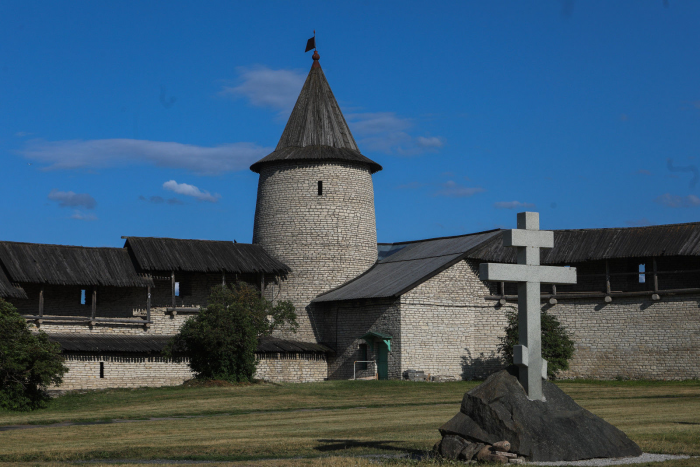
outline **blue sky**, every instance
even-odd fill
[[[322,66],[362,152],[385,167],[373,177],[379,242],[390,242],[453,235],[514,225],[516,211],[539,210],[543,228],[588,228],[700,221],[700,27],[700,2],[670,0],[639,1],[522,0],[485,2],[171,2],[143,1],[1,2],[0,16],[0,240],[121,247],[121,235],[156,236],[251,241],[257,178],[247,167],[274,149],[312,61],[303,47],[315,28]]]

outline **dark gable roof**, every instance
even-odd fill
[[[362,275],[336,289],[321,295],[314,299],[314,303],[372,298],[395,298],[419,285],[466,257],[467,253],[495,236],[500,236],[498,231],[490,231],[469,235],[387,245],[380,245],[384,251],[391,252]]]
[[[137,274],[127,251],[122,248],[91,248],[70,246],[9,242],[4,241],[0,243],[0,261],[12,282],[63,285],[92,286],[143,287],[153,285],[151,281]]]
[[[48,334],[49,339],[60,344],[63,352],[89,352],[146,353],[161,353],[173,336],[144,336],[89,334]],[[318,344],[293,341],[270,337],[259,338],[257,353],[325,353],[331,351],[328,347]]]
[[[13,286],[10,282],[3,270],[0,264],[0,297],[5,298],[19,298],[26,299],[27,296],[24,290],[18,287]]]
[[[250,169],[259,174],[263,164],[270,162],[290,160],[327,161],[341,161],[367,164],[372,173],[383,169],[380,165],[361,154],[323,72],[316,60],[309,73],[275,151],[252,165]]]
[[[125,246],[131,253],[139,268],[144,271],[174,271],[209,272],[286,274],[290,270],[287,266],[273,258],[260,245],[236,243],[228,241],[191,240],[167,238],[137,237],[125,237],[126,241]]]
[[[554,249],[541,249],[541,264],[566,264],[597,260],[627,258],[643,258],[669,256],[700,256],[700,223],[687,223],[642,227],[568,230],[554,230]],[[468,253],[468,258],[491,262],[515,263],[515,249],[503,247],[501,234]]]

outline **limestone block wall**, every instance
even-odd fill
[[[114,354],[92,355],[65,354],[65,364],[69,370],[64,376],[63,383],[58,389],[65,390],[147,387],[156,387],[178,385],[193,377],[187,359],[174,360],[168,360],[161,357],[145,356],[122,356]]]
[[[403,295],[400,300],[401,320],[401,341],[402,345],[401,364],[402,372],[409,369],[422,370],[427,374],[452,377],[458,379],[469,379],[482,378],[504,366],[496,350],[506,324],[504,310],[494,309],[493,302],[487,302],[482,298],[490,293],[489,287],[478,278],[478,263],[466,259],[456,264]]]
[[[290,267],[293,271],[275,292],[276,299],[292,301],[296,308],[300,327],[297,334],[282,334],[278,336],[313,342],[318,341],[318,323],[309,302],[321,293],[338,286],[362,273],[374,264],[377,258],[376,230],[372,179],[368,165],[328,161],[309,163],[295,161],[265,164],[260,173],[254,228],[253,243],[260,244],[270,254]],[[318,181],[323,181],[323,195],[318,195]]]
[[[619,377],[634,379],[700,379],[700,295],[662,296],[661,301],[652,301],[646,297],[616,298],[612,303],[606,304],[601,300],[580,300],[562,301],[549,309],[572,334],[576,350],[568,371],[561,375],[565,378],[615,379]]]
[[[391,350],[388,355],[388,378],[393,379],[401,378],[401,366],[402,344],[400,302],[397,298],[387,300],[374,300],[341,302],[325,305],[323,312],[324,324],[323,328],[325,332],[323,336],[325,343],[336,349],[336,354],[328,360],[328,379],[351,379],[353,375],[353,362],[360,359],[360,344],[366,343],[361,336],[370,331],[387,334],[393,337],[391,344]],[[377,348],[368,344],[367,360],[377,360]],[[375,374],[370,364],[365,372],[358,371],[357,377],[368,376]]]
[[[327,377],[328,369],[326,357],[324,354],[312,354],[293,353],[289,354],[261,354],[257,355],[258,361],[255,378],[273,382],[289,382],[300,383],[324,381]]]

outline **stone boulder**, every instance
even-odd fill
[[[512,367],[492,375],[483,383],[465,394],[459,413],[440,428],[442,436],[457,435],[467,440],[491,445],[503,440],[510,442],[510,451],[526,457],[528,461],[569,461],[596,458],[610,458],[640,456],[642,450],[621,431],[578,405],[554,384],[543,381],[543,391],[546,401],[530,401],[517,378],[517,367]]]

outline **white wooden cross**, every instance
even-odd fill
[[[517,248],[517,264],[484,263],[480,264],[480,278],[485,281],[518,282],[518,313],[519,345],[514,346],[514,363],[519,366],[519,379],[530,400],[544,400],[542,390],[542,378],[546,379],[547,371],[547,362],[541,356],[541,322],[540,284],[576,284],[576,268],[540,266],[540,248],[552,248],[554,244],[553,231],[539,231],[539,213],[533,212],[517,213],[517,229],[503,231],[503,246]]]

